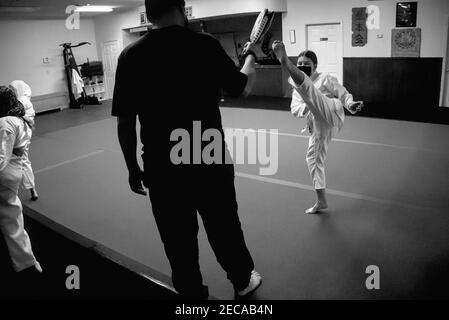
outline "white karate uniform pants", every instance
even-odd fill
[[[308,125],[310,132],[309,144],[306,157],[307,164],[314,188],[317,189],[326,189],[325,163],[328,146],[334,134],[342,127],[344,120],[344,110],[341,101],[335,98],[328,98],[317,89],[313,84],[310,78],[306,77],[303,83],[295,88],[303,99],[312,115]]]
[[[6,242],[12,262],[14,270],[18,272],[32,266],[36,266],[36,268],[40,270],[40,266],[35,257],[32,250],[30,239],[24,228],[24,223],[22,209],[22,205],[17,192],[5,186],[0,184],[0,228]]]

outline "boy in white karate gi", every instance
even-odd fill
[[[31,99],[32,94],[30,86],[21,80],[13,80],[10,85],[16,90],[16,93],[19,101],[22,103],[25,108],[25,117],[34,121],[35,112]],[[29,157],[29,144],[24,151],[23,159],[24,173],[23,178],[22,185],[25,189],[30,190],[31,196],[31,200],[36,201],[38,198],[38,194],[36,190],[35,183],[35,179],[33,171]]]
[[[310,134],[306,160],[314,188],[317,195],[317,202],[304,212],[309,213],[315,213],[328,207],[325,192],[326,185],[325,172],[325,162],[328,145],[334,135],[342,128],[344,121],[344,107],[353,114],[363,108],[363,102],[359,101],[355,102],[352,95],[331,75],[316,72],[318,62],[315,53],[308,51],[301,52],[296,66],[290,61],[286,53],[284,44],[279,41],[275,41],[272,46],[275,53],[282,66],[290,75],[289,82],[293,88],[291,111],[296,117],[306,117],[307,121],[306,128]]]

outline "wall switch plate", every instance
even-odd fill
[[[295,30],[293,29],[291,30],[289,30],[290,36],[290,43],[292,44],[296,43],[296,39]]]

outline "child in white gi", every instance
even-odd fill
[[[23,171],[23,153],[30,141],[31,135],[31,124],[24,119],[25,111],[23,105],[18,101],[13,88],[4,86],[0,86],[0,228],[6,242],[13,265],[14,270],[18,272],[34,266],[36,271],[43,272],[33,253],[29,236],[25,230],[21,202],[18,196],[18,190],[22,181]]]
[[[30,99],[32,94],[30,86],[21,80],[13,80],[10,84],[16,91],[17,96],[19,101],[22,103],[25,108],[25,116],[33,121],[35,116],[35,111],[32,103]],[[29,157],[29,146],[26,147],[23,157],[24,172],[22,184],[24,188],[30,190],[31,196],[31,200],[36,201],[38,198],[38,194],[36,190],[35,184],[35,180],[33,171]]]
[[[282,65],[290,74],[289,82],[293,88],[291,111],[297,117],[306,117],[307,121],[306,127],[310,135],[306,160],[308,167],[317,196],[316,204],[304,212],[309,213],[315,213],[328,207],[325,192],[326,185],[325,172],[325,162],[328,145],[334,135],[342,128],[344,121],[344,107],[353,114],[362,109],[363,102],[359,101],[355,102],[351,94],[331,75],[316,72],[318,62],[315,53],[308,51],[301,52],[296,66],[289,60],[282,42],[276,40],[273,44],[273,49],[278,59]]]

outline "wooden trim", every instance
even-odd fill
[[[33,104],[36,114],[42,112],[59,109],[68,108],[68,96],[67,92],[58,92],[56,93],[47,94],[31,97],[31,101]]]
[[[365,101],[365,107],[358,115],[405,120],[433,121],[439,105],[440,97],[440,86],[443,57],[414,58],[398,57],[394,58],[386,57],[382,58],[378,57],[373,58],[367,57],[353,58],[345,57],[344,62],[344,80],[343,84],[354,96],[354,100],[361,100]]]

